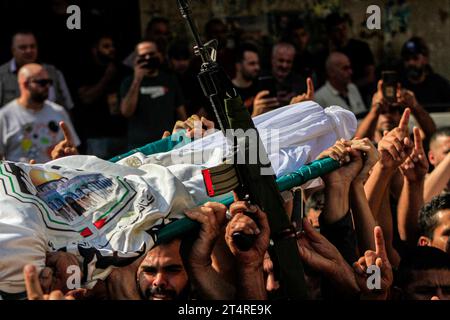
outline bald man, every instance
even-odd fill
[[[349,59],[345,54],[337,52],[331,53],[326,61],[327,80],[325,85],[318,90],[315,95],[315,101],[321,105],[324,108],[334,105],[340,106],[353,112],[358,117],[363,116],[366,111],[367,110],[360,93],[356,85],[352,83],[352,77],[353,73],[351,64]]]
[[[48,100],[49,88],[53,82],[50,78],[48,72],[40,64],[26,64],[18,71],[18,83],[20,91],[20,96],[3,107],[0,111],[0,155],[1,159],[19,162],[27,162],[34,160],[39,163],[44,163],[51,160],[51,153],[55,145],[66,138],[69,138],[76,147],[80,144],[79,138],[73,128],[72,124],[68,115],[64,108]],[[66,125],[68,130],[65,135],[60,126],[62,120]]]
[[[32,32],[26,31],[19,31],[12,36],[11,47],[12,59],[4,64],[0,66],[0,107],[5,105],[17,97],[20,93],[19,88],[17,83],[18,71],[24,65],[37,62],[39,58],[39,50],[37,41],[35,36]],[[61,105],[67,110],[71,110],[74,106],[74,104],[64,77],[61,71],[54,66],[49,64],[44,64],[44,66],[49,73],[50,77],[54,82],[49,89],[49,100]]]

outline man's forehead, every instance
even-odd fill
[[[182,261],[181,256],[179,251],[180,249],[180,241],[175,241],[167,244],[158,245],[148,252],[143,262],[154,262],[159,260],[168,263],[181,263]]]
[[[258,57],[257,53],[256,53],[252,51],[245,51],[244,54],[244,58],[247,60],[253,60],[258,59]]]
[[[15,34],[13,41],[13,45],[28,44],[32,43],[33,44],[37,43],[36,42],[34,35],[30,34],[17,34],[16,36]]]
[[[146,43],[139,44],[137,48],[138,53],[149,52],[157,52],[157,48],[155,44],[152,42],[144,42]]]
[[[278,48],[275,52],[275,55],[280,56],[286,57],[287,56],[294,56],[295,54],[295,50],[292,48],[284,47],[280,47],[282,48]]]

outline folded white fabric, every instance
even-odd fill
[[[334,144],[336,140],[340,138],[351,139],[356,131],[357,122],[353,113],[338,106],[334,106],[324,109],[312,100],[277,109],[253,118],[276,175],[280,176],[291,172],[314,159],[325,149]],[[139,153],[123,159],[119,163],[126,165],[145,163],[159,164],[168,167],[175,164],[192,164],[210,167],[220,164],[224,158],[230,155],[231,146],[227,142],[222,132],[218,131],[201,139],[196,140],[182,147],[168,152],[155,154],[148,156]]]

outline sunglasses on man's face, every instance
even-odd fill
[[[37,84],[42,87],[44,87],[48,85],[51,86],[53,84],[53,80],[51,79],[35,79],[33,80],[32,81],[32,82]]]

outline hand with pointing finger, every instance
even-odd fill
[[[387,299],[388,294],[394,278],[391,264],[388,259],[383,233],[381,227],[377,226],[374,228],[375,246],[375,251],[367,250],[359,260],[353,264],[356,279],[362,293],[366,298]],[[369,288],[367,279],[371,275],[366,272],[370,266],[376,266],[380,271],[380,288]]]
[[[56,290],[52,291],[48,294],[44,294],[40,283],[38,273],[34,265],[26,265],[23,270],[27,295],[28,300],[74,300],[78,298],[83,298],[87,293],[87,289],[79,289],[73,290],[64,295],[60,290]]]
[[[419,182],[423,180],[428,172],[429,164],[424,150],[423,145],[422,139],[420,133],[420,129],[415,126],[413,130],[414,136],[414,148],[412,152],[405,161],[400,167],[402,174],[411,182]]]
[[[392,169],[396,169],[404,162],[410,151],[412,146],[412,142],[410,141],[409,136],[408,124],[411,111],[408,107],[404,112],[400,121],[399,126],[395,128],[389,132],[385,132],[384,136],[381,140],[378,145],[378,150],[380,153],[380,164],[385,168]]]
[[[290,104],[294,104],[306,101],[309,101],[314,99],[314,87],[312,79],[309,77],[308,77],[306,82],[307,84],[307,92],[300,95],[296,96],[291,99]]]
[[[51,156],[52,160],[72,155],[77,155],[79,154],[74,142],[73,139],[72,135],[68,127],[64,121],[60,121],[59,125],[64,135],[64,139],[56,145],[53,149],[51,153]]]

